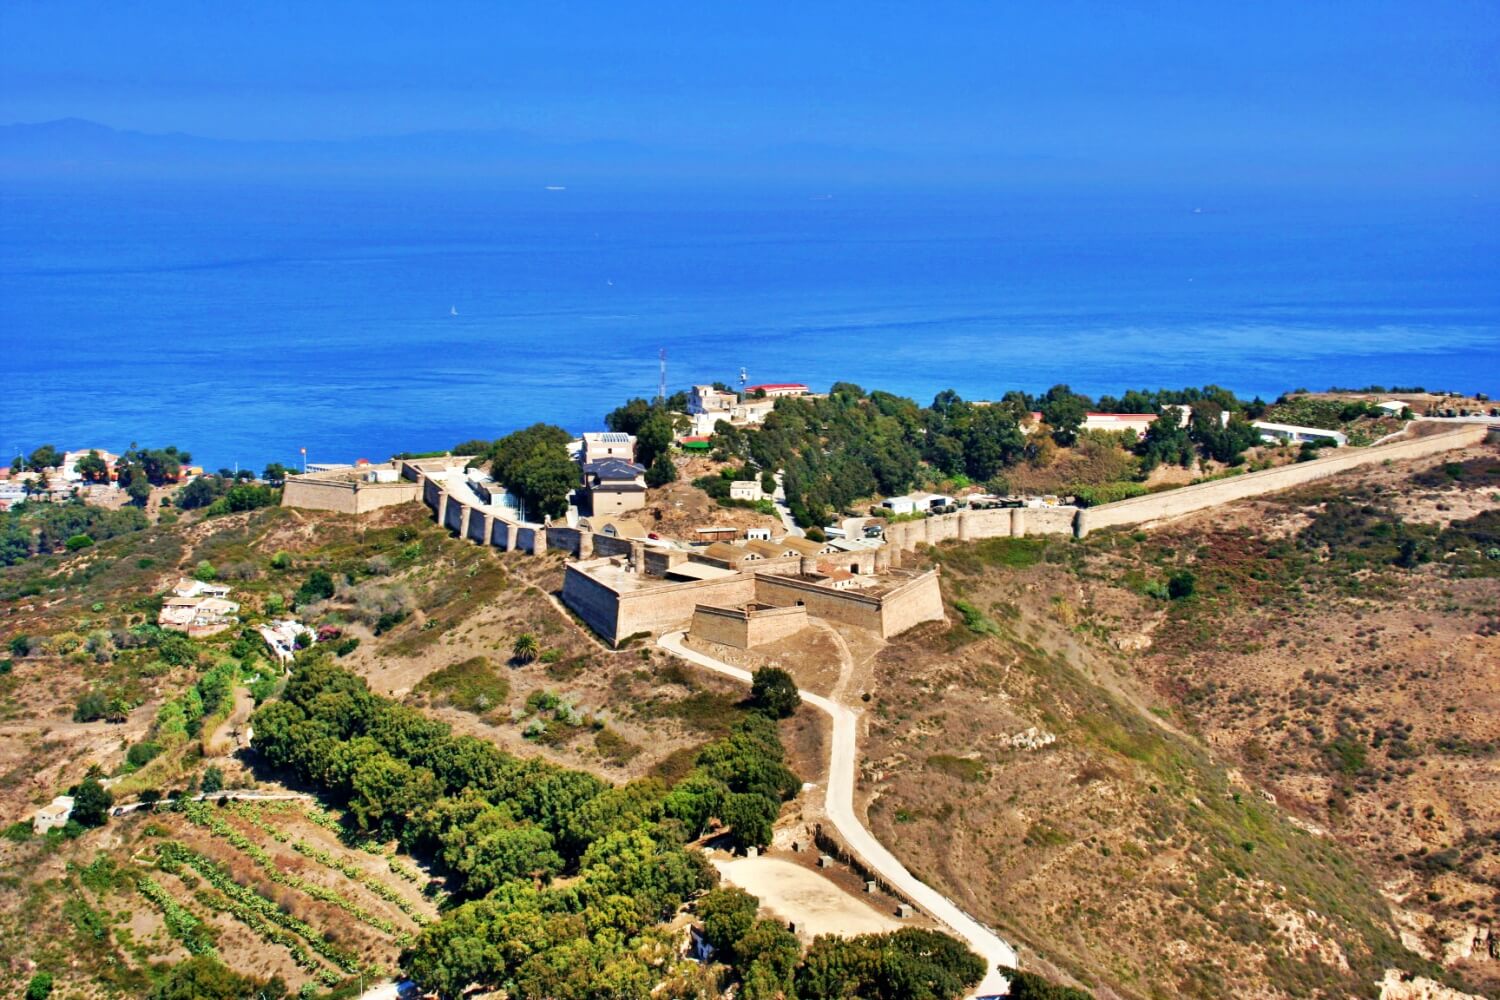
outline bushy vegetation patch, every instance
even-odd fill
[[[477,656],[444,667],[424,677],[413,689],[415,694],[425,695],[466,712],[482,715],[504,705],[510,694],[509,680],[498,672],[486,657]]]
[[[631,942],[661,936],[656,925],[713,880],[704,857],[684,845],[708,829],[726,828],[732,842],[750,847],[768,844],[779,807],[801,784],[787,768],[773,720],[754,712],[700,752],[690,773],[671,787],[653,778],[614,788],[586,773],[510,756],[487,742],[453,734],[450,728],[369,691],[361,679],[316,656],[299,665],[280,699],[261,708],[254,718],[255,747],[272,765],[289,768],[346,806],[354,829],[392,838],[438,859],[458,897],[472,899],[422,931],[405,956],[406,968],[424,985],[447,997],[477,983],[525,997],[583,996],[613,969],[662,983],[687,970],[645,962]],[[515,943],[508,959],[476,962],[496,933]],[[566,887],[549,883],[568,875]]]

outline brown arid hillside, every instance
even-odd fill
[[[926,552],[942,568],[953,624],[909,632],[870,658],[865,682],[871,711],[863,775],[873,829],[909,866],[1023,946],[1023,960],[1070,977],[1102,997],[1402,997],[1445,986],[1488,996],[1500,989],[1500,955],[1491,933],[1500,899],[1500,457],[1492,447],[1440,462],[1385,467],[1146,531],[1101,533],[1086,540],[1000,539]]]

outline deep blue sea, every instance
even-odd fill
[[[301,446],[318,462],[445,447],[543,420],[586,430],[622,399],[656,392],[658,349],[666,348],[671,389],[709,380],[804,381],[820,389],[845,379],[927,400],[946,387],[974,399],[1064,382],[1088,394],[1216,382],[1246,395],[1375,383],[1500,392],[1500,211],[1492,200],[1336,201],[1246,195],[1192,202],[1156,197],[852,195],[533,192],[397,189],[125,187],[103,192],[65,184],[5,189],[0,204],[0,450],[178,444],[210,467],[296,461]]]

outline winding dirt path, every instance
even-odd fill
[[[870,868],[968,944],[986,962],[987,974],[971,995],[1004,994],[1008,989],[1008,981],[998,972],[1000,967],[1017,967],[1018,961],[1014,948],[950,900],[912,875],[901,862],[870,833],[856,812],[854,800],[859,712],[837,701],[806,691],[799,691],[803,701],[828,715],[832,722],[828,784],[825,791],[824,811],[847,845]],[[684,660],[747,684],[753,680],[751,672],[687,648],[683,643],[683,631],[663,634],[658,645]],[[841,684],[853,659],[842,644]]]

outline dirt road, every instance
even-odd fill
[[[997,969],[1018,966],[1017,954],[1009,944],[935,890],[918,880],[867,830],[856,813],[854,801],[859,713],[837,702],[807,691],[800,692],[803,701],[828,715],[832,722],[828,784],[825,793],[825,812],[847,845],[872,870],[963,940],[986,961],[987,973],[972,995],[1006,993],[1009,984]],[[752,673],[687,648],[682,641],[684,633],[679,631],[662,635],[658,644],[680,658],[748,684],[752,681]]]

